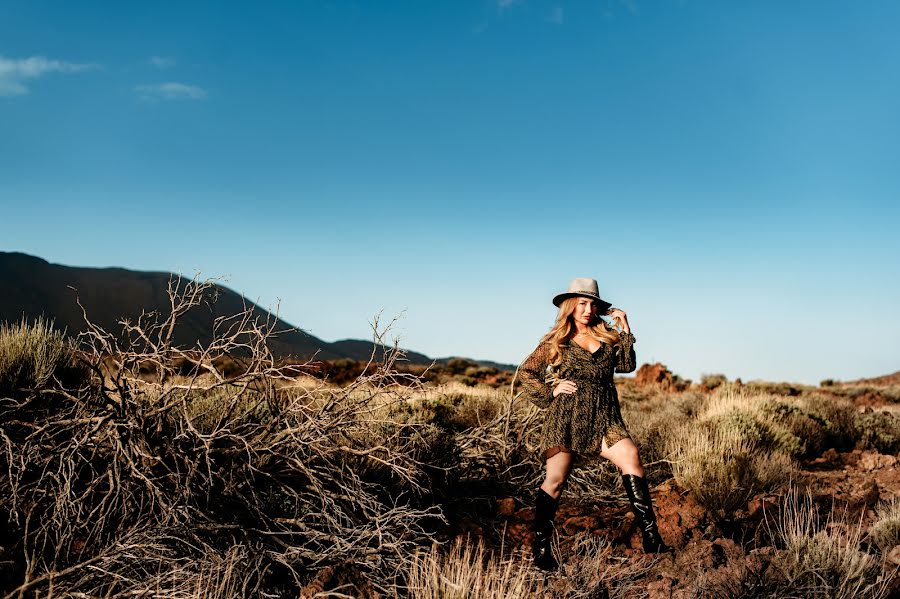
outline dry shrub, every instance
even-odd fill
[[[841,512],[836,518],[833,504],[826,518],[820,517],[811,493],[792,487],[786,494],[780,518],[775,524],[776,537],[783,545],[774,562],[779,574],[777,578],[784,589],[803,597],[827,597],[837,599],[848,599],[860,597],[879,598],[888,596],[890,577],[882,576],[881,562],[877,556],[863,552],[859,548],[865,530],[860,523],[848,522],[846,512]]]
[[[900,544],[900,497],[895,497],[890,500],[882,502],[877,506],[876,510],[878,518],[871,526],[870,535],[872,539],[882,552],[886,554],[894,547]]]
[[[728,383],[727,377],[722,374],[701,374],[701,380],[700,385],[709,390],[713,390]]]
[[[537,478],[542,476],[543,464],[539,457],[539,438],[542,413],[528,402],[518,400],[510,393],[497,392],[500,403],[495,416],[482,424],[457,432],[456,437],[460,450],[458,467],[461,484],[490,487],[495,494],[512,494],[521,493],[536,485]]]
[[[543,576],[531,567],[530,560],[523,550],[508,556],[486,550],[483,541],[457,537],[446,554],[439,544],[434,542],[430,551],[417,551],[407,563],[405,595],[415,599],[468,599],[474,597],[481,599],[517,599],[523,597],[540,596],[544,591]]]
[[[717,518],[722,519],[730,518],[736,509],[745,507],[750,499],[760,493],[775,491],[789,481],[794,470],[791,460],[783,454],[761,451],[760,444],[735,429],[702,427],[694,425],[687,425],[677,431],[670,440],[673,459],[672,469],[675,479]]]
[[[420,457],[435,455],[426,428],[413,423],[392,423],[378,418],[392,404],[405,401],[418,382],[393,368],[402,353],[396,347],[366,375],[343,388],[298,383],[274,361],[268,341],[280,331],[248,311],[217,319],[211,344],[182,349],[171,342],[180,318],[201,302],[212,283],[170,281],[168,314],[145,313],[135,322],[122,322],[123,335],[114,335],[90,323],[81,340],[86,363],[93,376],[92,384],[74,391],[53,383],[50,366],[34,367],[34,381],[47,381],[46,389],[34,384],[20,395],[0,398],[0,489],[4,575],[0,591],[16,594],[110,596],[146,591],[185,597],[204,579],[203,596],[251,595],[292,596],[314,570],[331,564],[353,562],[369,576],[379,591],[387,594],[409,554],[432,536],[432,531],[444,519],[438,507],[417,508],[412,499],[429,497],[430,474]],[[57,337],[42,329],[23,332],[43,340],[24,353],[37,365],[63,363],[72,356],[60,352]],[[233,373],[223,373],[215,366],[231,358],[243,365]],[[384,334],[375,320],[375,343]]]
[[[56,580],[48,581],[48,588],[69,596],[97,596],[97,589],[108,587],[108,577],[112,572],[116,575],[115,596],[164,597],[168,599],[231,599],[235,597],[260,596],[264,590],[262,584],[267,574],[264,555],[243,545],[237,545],[222,549],[209,546],[199,546],[173,535],[171,530],[141,530],[121,533],[117,541],[109,545],[62,577],[63,584],[59,585]]]
[[[800,399],[800,404],[806,412],[817,417],[821,421],[825,436],[824,445],[838,450],[851,450],[856,444],[860,435],[857,418],[857,410],[853,403],[847,399],[826,397],[819,395],[814,395]]]
[[[820,406],[814,410],[808,398],[785,398],[728,386],[710,397],[699,417],[702,422],[733,431],[754,441],[763,449],[780,452],[793,458],[806,458],[818,455],[827,447],[845,447],[856,430],[852,422],[853,415],[845,409]],[[849,420],[852,428],[846,428]]]

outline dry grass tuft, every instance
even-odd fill
[[[895,497],[890,500],[882,502],[876,507],[876,511],[878,518],[873,524],[871,528],[870,535],[872,539],[879,548],[885,554],[896,546],[900,545],[900,497]]]
[[[523,550],[507,557],[488,551],[480,540],[474,542],[458,537],[452,544],[448,552],[443,552],[439,544],[434,543],[429,551],[420,551],[413,555],[407,565],[406,588],[409,597],[416,599],[468,599],[472,597],[487,599],[509,599],[538,596],[544,592],[543,576],[530,565],[530,561]]]
[[[847,521],[845,511],[836,516],[832,505],[826,518],[821,518],[811,494],[792,487],[786,495],[780,519],[775,523],[776,537],[784,546],[775,562],[786,587],[804,597],[827,597],[837,599],[848,599],[860,597],[875,598],[888,597],[889,581],[881,577],[881,563],[877,556],[861,551],[860,544],[865,531],[860,522],[854,524]]]
[[[30,391],[46,388],[55,378],[63,378],[64,383],[79,371],[75,364],[72,344],[66,339],[63,333],[54,329],[52,322],[39,317],[32,323],[22,322],[15,324],[0,323],[0,396],[19,396]]]
[[[572,548],[563,567],[562,578],[566,586],[565,591],[557,594],[570,599],[639,599],[647,596],[646,580],[642,580],[653,567],[654,560],[638,560],[614,555],[613,547],[603,538],[587,533],[580,533],[573,543]]]

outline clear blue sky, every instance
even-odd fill
[[[596,277],[604,296],[629,314],[640,362],[661,360],[677,374],[696,379],[703,373],[804,382],[879,375],[900,369],[900,218],[900,3],[890,0],[859,2],[594,1],[300,2],[48,2],[4,0],[0,5],[0,249],[31,253],[56,263],[227,276],[227,285],[270,307],[279,299],[283,318],[328,341],[369,337],[372,318],[402,316],[393,328],[402,345],[433,356],[460,355],[516,363],[530,351],[555,318],[550,298],[577,276]]]

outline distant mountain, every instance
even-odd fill
[[[373,342],[356,339],[346,339],[333,342],[330,345],[335,351],[339,351],[348,357],[353,359],[366,361],[372,356],[373,346]],[[431,364],[433,359],[423,354],[404,349],[406,362],[414,364]],[[374,359],[379,360],[385,350],[385,345],[380,345]]]
[[[500,370],[516,370],[517,366],[515,365],[505,364],[487,360],[475,360],[475,359],[457,356],[450,356],[452,357],[437,358],[434,360],[438,363],[445,364],[454,359],[462,359],[471,361],[483,366],[496,368]]]
[[[86,330],[83,314],[76,302],[76,294],[70,287],[75,289],[88,315],[94,323],[109,331],[121,331],[117,321],[125,317],[134,323],[143,311],[156,311],[169,315],[170,309],[167,291],[171,273],[134,271],[121,268],[84,268],[59,265],[26,254],[0,252],[0,284],[4,292],[0,295],[0,320],[15,321],[43,316],[54,320],[57,328],[64,329],[73,336]],[[236,314],[251,306],[256,317],[275,317],[226,287],[217,285],[218,298],[214,304],[197,306],[184,315],[174,333],[175,345],[192,346],[198,342],[205,345],[212,339],[214,319],[219,316]],[[331,348],[328,343],[302,331],[280,333],[271,343],[271,350],[278,356],[310,357],[319,349],[318,359],[333,359],[345,356]],[[278,319],[276,326],[279,331],[293,327],[287,323]]]
[[[24,318],[31,321],[41,315],[54,321],[56,327],[73,336],[87,329],[82,313],[76,302],[75,288],[90,319],[105,330],[119,332],[118,321],[125,317],[134,323],[144,310],[168,314],[170,309],[167,291],[172,273],[134,271],[121,268],[84,268],[52,264],[43,259],[18,252],[0,252],[0,321],[17,322]],[[217,284],[217,300],[213,303],[196,307],[184,315],[174,333],[175,345],[193,346],[197,343],[206,344],[211,340],[213,321],[218,316],[235,314],[252,307],[254,314],[263,318],[276,318],[268,312],[226,287]],[[322,360],[344,359],[367,360],[372,352],[372,341],[349,339],[329,343],[301,330],[280,333],[271,343],[270,348],[279,357],[295,356],[302,359],[312,357]],[[430,364],[434,361],[424,354],[407,351],[407,364]],[[275,326],[279,330],[296,328],[279,318]]]

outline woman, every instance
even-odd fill
[[[536,492],[533,553],[536,565],[544,569],[556,569],[558,565],[551,552],[553,520],[562,490],[576,457],[602,457],[610,460],[620,469],[622,481],[641,530],[644,551],[657,553],[671,551],[660,536],[653,511],[650,494],[637,448],[630,437],[621,413],[613,377],[614,372],[633,372],[636,366],[633,344],[635,340],[624,312],[599,297],[597,281],[590,278],[575,278],[567,291],[554,297],[553,304],[559,308],[555,324],[521,365],[518,373],[524,393],[535,405],[546,410],[540,443],[546,460],[546,478]],[[620,330],[610,327],[600,318],[601,313],[611,316]]]

